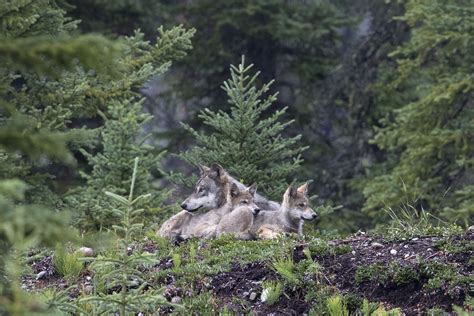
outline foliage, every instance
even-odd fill
[[[176,313],[179,315],[197,315],[209,313],[214,315],[218,311],[217,307],[212,296],[209,292],[205,292],[190,298],[184,298],[183,303],[186,307],[186,312]]]
[[[409,283],[418,279],[419,277],[418,273],[411,268],[405,267],[400,263],[393,261],[387,267],[380,263],[376,263],[372,265],[358,267],[355,274],[355,282],[358,283],[369,282],[373,282],[378,283],[384,285],[391,283],[399,285],[402,284]]]
[[[68,206],[77,210],[77,226],[84,230],[100,230],[104,228],[110,228],[115,223],[110,215],[109,201],[105,199],[104,190],[110,190],[121,194],[125,193],[130,183],[126,175],[130,173],[130,165],[135,157],[139,157],[142,162],[138,172],[136,187],[137,194],[154,191],[151,184],[152,179],[151,172],[156,168],[164,153],[146,144],[150,135],[142,135],[145,124],[151,120],[152,116],[142,112],[144,100],[133,90],[142,85],[148,79],[153,76],[160,75],[168,69],[172,60],[182,58],[191,47],[190,40],[193,34],[193,30],[187,31],[180,27],[166,31],[159,29],[160,36],[154,45],[144,40],[142,33],[136,32],[134,36],[127,38],[128,53],[120,62],[128,70],[123,72],[120,79],[106,83],[118,89],[116,93],[107,97],[107,112],[103,116],[105,123],[99,134],[99,138],[102,150],[89,152],[84,149],[80,151],[87,159],[92,171],[88,173],[82,172],[82,176],[86,181],[86,188],[79,188],[70,192],[68,199]],[[153,199],[147,200],[146,204],[139,206],[146,209],[144,220],[148,223],[155,221],[159,211],[161,216],[165,215],[162,205],[169,193],[167,189],[153,194]]]
[[[429,280],[424,284],[425,288],[432,290],[436,290],[442,288],[446,290],[446,293],[454,297],[459,289],[459,288],[463,288],[467,289],[473,284],[474,280],[474,276],[466,276],[459,273],[456,270],[453,266],[433,261],[420,264],[420,274]]]
[[[327,304],[329,313],[329,315],[334,316],[348,316],[349,312],[346,305],[344,301],[340,295],[336,295],[336,296],[331,297],[327,300]]]
[[[57,245],[54,254],[53,259],[53,263],[56,271],[67,280],[69,284],[75,282],[78,278],[84,267],[84,263],[79,260],[80,254],[76,253],[71,253],[67,252],[62,245]]]
[[[463,233],[463,229],[454,223],[450,224],[446,221],[439,218],[424,210],[422,206],[418,209],[414,206],[418,203],[416,200],[412,202],[403,202],[396,210],[390,207],[385,210],[391,220],[388,225],[386,224],[379,229],[387,233],[385,237],[395,239],[408,238],[412,238],[416,236],[431,235],[441,235],[445,236],[450,235],[459,235]]]
[[[282,123],[279,121],[287,109],[278,110],[269,116],[265,115],[276,98],[276,94],[265,96],[272,82],[268,83],[257,89],[255,81],[259,74],[249,75],[252,65],[246,66],[243,56],[242,61],[238,67],[232,65],[230,69],[231,78],[224,82],[223,88],[227,94],[231,105],[230,113],[220,111],[216,112],[206,109],[198,116],[203,120],[204,124],[212,128],[212,132],[198,131],[187,125],[183,125],[193,135],[197,142],[196,146],[187,152],[181,153],[180,157],[189,163],[196,164],[205,164],[218,163],[225,167],[233,176],[245,183],[258,183],[260,191],[275,199],[281,199],[282,194],[287,185],[287,180],[297,172],[301,162],[300,153],[307,148],[296,145],[301,135],[288,138],[282,136],[282,131],[294,121]],[[172,174],[176,180],[179,175]]]
[[[156,311],[159,306],[167,303],[166,299],[161,295],[161,290],[149,288],[143,276],[143,272],[139,269],[140,265],[149,265],[157,262],[153,255],[148,253],[129,253],[129,248],[134,238],[140,234],[143,228],[141,221],[141,214],[145,211],[136,207],[141,200],[149,198],[150,194],[134,196],[134,192],[138,171],[138,158],[136,158],[133,169],[128,198],[108,191],[105,194],[117,204],[121,206],[114,209],[112,213],[120,219],[120,223],[113,226],[118,239],[116,251],[114,256],[104,256],[87,259],[93,261],[90,267],[97,281],[107,285],[104,292],[98,292],[94,295],[78,299],[78,305],[88,303],[93,306],[94,313],[103,313],[107,314],[116,313],[122,316],[132,313]]]
[[[286,281],[290,284],[297,284],[301,281],[300,280],[298,276],[295,272],[295,265],[292,258],[288,257],[289,258],[283,258],[276,260],[273,262],[273,266],[274,270],[280,274],[284,279]]]
[[[387,152],[388,159],[375,169],[376,174],[368,180],[364,190],[366,201],[364,209],[379,221],[385,220],[379,210],[383,207],[396,207],[403,203],[404,195],[400,181],[417,195],[419,201],[415,208],[432,209],[435,215],[441,215],[467,227],[472,220],[474,200],[474,189],[470,172],[473,167],[474,140],[472,99],[474,87],[473,72],[473,45],[474,7],[472,3],[461,0],[449,1],[430,1],[422,2],[409,0],[405,2],[406,13],[398,19],[411,26],[411,39],[391,53],[391,57],[396,58],[397,64],[394,77],[384,83],[386,90],[381,90],[387,97],[381,101],[396,100],[399,95],[413,95],[411,99],[399,103],[392,107],[381,121],[382,126],[375,129],[374,144]]]
[[[266,81],[276,77],[278,84],[277,89],[283,88],[290,93],[282,103],[286,106],[293,105],[292,110],[301,113],[301,119],[308,109],[304,97],[311,92],[311,83],[325,74],[334,66],[340,38],[337,29],[349,23],[330,1],[311,0],[306,2],[275,0],[235,0],[220,2],[208,0],[200,0],[191,2],[180,1],[171,3],[164,1],[160,12],[166,22],[173,24],[178,22],[197,29],[195,50],[180,64],[180,71],[174,78],[177,86],[184,78],[189,84],[184,88],[173,89],[191,108],[199,110],[212,104],[214,110],[220,109],[225,102],[227,96],[214,88],[226,79],[226,65],[232,63],[243,54],[262,71],[262,80]],[[191,117],[192,125],[199,124]]]
[[[84,140],[87,135],[80,130],[66,127],[72,117],[82,115],[84,111],[75,112],[78,98],[71,97],[82,88],[72,89],[74,73],[79,77],[84,77],[87,69],[93,68],[99,70],[112,69],[113,61],[121,46],[118,42],[108,40],[98,35],[71,35],[77,23],[65,18],[64,11],[55,1],[43,0],[1,2],[0,7],[0,156],[0,251],[2,255],[0,261],[0,312],[15,315],[28,314],[33,311],[54,314],[36,297],[20,290],[21,256],[29,247],[52,246],[58,241],[72,239],[74,231],[67,229],[67,214],[53,211],[49,206],[57,202],[58,198],[52,194],[47,184],[52,185],[53,174],[47,169],[50,164],[71,164],[73,160],[67,144]],[[55,80],[59,74],[64,75],[64,81]],[[68,93],[64,93],[64,86],[71,88]],[[109,77],[109,73],[103,70],[103,75]]]
[[[261,300],[270,306],[274,304],[278,301],[280,297],[283,292],[284,286],[282,282],[274,281],[267,281],[263,283],[262,288]]]

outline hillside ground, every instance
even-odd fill
[[[316,237],[297,238],[289,237],[268,241],[239,241],[229,238],[209,240],[169,241],[150,236],[130,246],[129,251],[154,253],[159,260],[158,264],[141,267],[147,277],[147,287],[162,288],[168,302],[186,306],[186,314],[211,314],[221,312],[262,315],[315,315],[330,314],[328,302],[331,298],[340,297],[344,307],[351,313],[366,313],[367,307],[373,311],[389,311],[393,314],[419,315],[429,311],[437,315],[453,314],[453,307],[462,306],[469,311],[469,297],[473,295],[473,259],[474,232],[468,231],[461,234],[446,236],[421,236],[398,239],[360,233],[344,239],[326,240]],[[23,288],[29,291],[62,290],[67,291],[70,300],[95,291],[94,276],[87,263],[75,281],[68,281],[56,271],[51,253],[39,254],[32,250],[29,254],[30,273],[25,274],[22,280]],[[185,313],[179,306],[161,306],[160,315]]]

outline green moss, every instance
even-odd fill
[[[356,272],[355,276],[355,280],[358,284],[368,282],[376,282],[380,284],[385,285],[391,282],[397,284],[397,285],[409,283],[418,280],[419,277],[417,271],[409,267],[402,267],[399,263],[395,262],[391,262],[388,267],[381,263],[377,263],[366,267],[359,267]]]
[[[436,247],[440,250],[454,254],[461,253],[466,253],[470,251],[474,251],[474,244],[472,241],[466,240],[459,240],[457,241],[450,238],[446,238],[435,242]]]
[[[426,263],[421,264],[420,269],[421,273],[424,277],[428,278],[428,282],[424,286],[425,289],[430,290],[437,290],[445,287],[447,291],[451,296],[455,296],[455,288],[459,286],[463,288],[468,289],[470,285],[474,283],[474,276],[466,276],[461,274],[457,272],[455,268],[451,265],[446,264],[434,261],[431,261]]]
[[[218,306],[215,300],[209,292],[205,292],[195,296],[186,298],[183,301],[184,309],[173,312],[174,315],[213,315],[218,314]]]

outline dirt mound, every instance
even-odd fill
[[[235,261],[227,271],[214,274],[206,274],[187,275],[187,281],[183,282],[179,273],[177,274],[171,257],[163,257],[157,265],[143,269],[146,274],[148,271],[154,286],[165,288],[164,296],[170,301],[177,297],[188,300],[203,293],[210,294],[216,311],[225,307],[237,313],[247,313],[251,311],[258,315],[301,315],[307,313],[318,304],[324,307],[328,297],[338,293],[358,302],[349,308],[353,311],[359,307],[363,298],[379,303],[386,309],[399,308],[407,315],[420,315],[433,308],[440,308],[451,313],[454,305],[462,306],[468,294],[472,297],[474,237],[473,231],[464,235],[455,237],[445,237],[427,236],[397,241],[363,234],[344,239],[326,242],[318,239],[311,239],[308,243],[290,239],[292,253],[288,254],[293,260],[300,281],[290,286],[286,286],[284,292],[276,303],[270,306],[261,300],[263,282],[285,279],[273,269],[274,258],[262,256],[263,260],[242,264]],[[66,289],[66,281],[55,272],[50,255],[31,263],[33,275],[22,277],[23,288],[27,290],[40,290],[46,288]],[[92,288],[91,272],[85,269],[79,278],[76,290],[69,293],[71,298],[77,297],[78,292]],[[139,247],[151,253],[156,253],[158,246],[149,241]],[[206,256],[201,251],[208,251],[207,256],[215,256],[207,247],[201,247],[194,260],[204,260]],[[160,310],[160,314],[169,314],[174,308],[167,307]],[[308,265],[316,265],[319,272],[308,270]],[[242,247],[246,245],[236,246],[229,241],[233,247]],[[264,247],[263,243],[258,247]]]
[[[316,255],[312,258],[322,266],[329,286],[335,286],[342,294],[354,294],[371,302],[380,302],[386,309],[399,308],[407,315],[419,315],[432,308],[440,308],[451,313],[453,304],[462,306],[467,294],[474,295],[469,292],[469,283],[472,283],[472,262],[474,234],[470,233],[464,236],[450,239],[427,236],[398,242],[386,240],[382,238],[363,235],[341,240],[331,241],[332,246],[348,246],[350,251],[342,254]],[[215,276],[212,283],[216,295],[222,300],[223,304],[236,311],[243,311],[232,303],[232,297],[236,296],[245,300],[250,304],[247,308],[260,315],[298,315],[308,312],[311,306],[304,300],[304,295],[309,289],[297,289],[286,292],[274,306],[267,306],[259,300],[262,281],[277,278],[276,273],[270,269],[268,263],[259,262],[242,266],[235,264],[230,271]],[[310,245],[302,244],[295,248],[293,258],[296,263],[305,258],[302,250]],[[257,299],[251,300],[247,295],[253,292],[257,293]]]

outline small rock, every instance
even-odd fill
[[[377,248],[382,248],[384,247],[381,243],[375,242],[374,241],[371,245],[372,247]]]
[[[86,280],[89,281],[91,280],[91,276],[86,276]]]
[[[257,295],[257,293],[256,292],[252,292],[249,297],[250,300],[253,301],[256,299]]]
[[[427,251],[432,251],[432,249],[430,248],[428,248]]]
[[[93,291],[93,287],[92,285],[88,285],[84,287],[84,290],[85,294],[91,294]]]
[[[353,257],[350,258],[351,261],[355,261],[357,259]]]
[[[397,250],[393,249],[391,249],[390,252],[390,254],[395,255],[397,254]]]
[[[354,250],[351,252],[353,256],[354,254],[355,256],[356,252]]]
[[[177,296],[175,296],[171,299],[171,303],[177,304],[181,303],[182,300],[181,297]]]
[[[243,292],[242,296],[245,298],[249,296],[250,293],[248,292]]]
[[[404,248],[407,249],[408,247],[408,245],[404,245]]]
[[[90,257],[94,256],[94,250],[92,248],[88,247],[82,247],[78,249],[77,252],[81,253],[83,256]]]
[[[420,239],[417,237],[416,237],[412,239],[412,241],[416,241]]]
[[[47,273],[47,271],[43,271],[39,272],[36,276],[37,281],[38,280],[41,279],[45,277]]]
[[[408,258],[409,256],[408,252],[407,254],[404,255],[404,258]]]
[[[266,301],[268,297],[269,289],[267,288],[263,290],[261,296],[261,301],[264,302]]]

